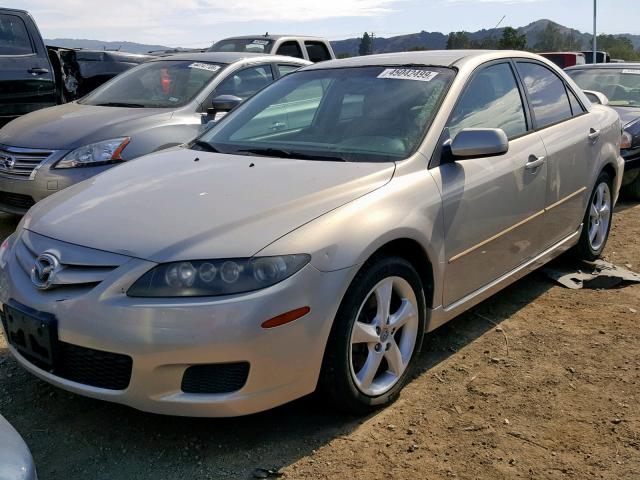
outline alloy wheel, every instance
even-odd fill
[[[412,357],[416,343],[419,323],[418,306],[414,290],[404,278],[394,276],[383,279],[370,292],[360,307],[352,328],[350,343],[350,366],[352,378],[360,391],[368,396],[378,396],[387,392],[400,380]]]
[[[611,218],[611,195],[609,187],[607,183],[604,182],[599,184],[593,197],[590,207],[588,231],[589,244],[594,251],[599,251],[606,240]]]

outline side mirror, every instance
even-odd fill
[[[607,105],[609,104],[609,100],[607,96],[601,92],[590,90],[583,90],[583,92],[591,102],[596,104]]]
[[[212,101],[212,108],[208,109],[207,113],[213,116],[217,113],[225,112],[229,112],[239,105],[243,101],[241,98],[231,95],[221,95],[216,97]]]
[[[489,129],[467,128],[460,131],[455,137],[451,143],[451,153],[456,161],[469,158],[495,156],[505,154],[509,148],[509,142],[505,132],[501,129]]]

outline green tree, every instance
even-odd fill
[[[428,50],[426,47],[418,45],[417,45],[406,48],[406,51],[423,51]]]
[[[498,49],[498,42],[493,35],[489,35],[479,40],[472,40],[469,48],[476,49]]]
[[[373,53],[373,45],[371,37],[368,32],[365,32],[360,42],[359,47],[359,55],[363,56],[364,55],[369,55]]]
[[[526,35],[522,34],[518,34],[517,30],[511,27],[504,27],[502,38],[498,42],[498,48],[506,50],[508,49],[519,50],[524,50],[526,47]]]
[[[466,49],[471,47],[471,42],[469,37],[469,33],[465,31],[460,31],[458,32],[451,32],[448,37],[446,47],[448,49]]]
[[[627,61],[631,61],[640,59],[640,55],[636,52],[630,39],[623,36],[601,34],[597,36],[597,49],[600,51],[606,51],[613,58],[622,59]]]

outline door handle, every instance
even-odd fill
[[[49,73],[49,70],[45,68],[39,67],[35,67],[28,70],[28,73],[30,73],[35,76],[36,75],[41,75]]]
[[[534,170],[543,165],[545,161],[545,156],[537,157],[534,155],[530,155],[528,161],[525,165],[525,169],[530,170]]]
[[[597,141],[600,135],[600,130],[598,130],[591,128],[589,132],[588,137],[590,140],[594,142]]]

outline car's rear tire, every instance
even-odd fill
[[[426,311],[424,289],[418,273],[409,262],[399,257],[386,257],[372,260],[363,267],[351,284],[339,308],[326,349],[318,389],[336,408],[350,413],[363,414],[394,401],[410,376],[423,341]]]
[[[613,211],[612,180],[610,176],[607,172],[601,172],[597,180],[589,200],[583,221],[583,229],[578,243],[573,250],[574,256],[580,260],[593,261],[600,257],[606,245],[611,227]]]
[[[635,173],[635,178],[625,185],[623,181],[622,194],[625,200],[636,201],[640,201],[640,170],[636,170],[634,173],[633,171],[625,173],[625,176],[631,174]]]

